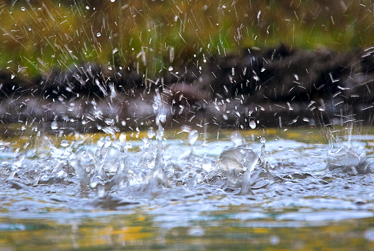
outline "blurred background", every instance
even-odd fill
[[[283,43],[290,47],[309,50],[327,48],[339,51],[346,51],[358,48],[363,49],[373,46],[374,16],[374,6],[372,0],[286,0],[282,1],[268,0],[234,0],[208,1],[186,0],[108,0],[104,1],[90,0],[41,1],[27,0],[0,0],[0,69],[12,72],[13,76],[29,78],[55,68],[68,69],[71,65],[86,62],[96,62],[113,66],[129,67],[145,73],[149,78],[169,68],[181,66],[193,60],[199,60],[212,55],[240,54],[243,50],[268,48]]]

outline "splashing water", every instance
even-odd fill
[[[43,136],[39,146],[32,151],[20,151],[11,147],[9,143],[3,149],[1,155],[2,160],[0,177],[4,200],[1,204],[4,211],[27,211],[38,212],[50,208],[62,210],[83,210],[99,208],[119,209],[128,206],[141,204],[154,205],[175,201],[186,202],[195,197],[220,204],[231,204],[234,197],[238,204],[259,203],[267,203],[267,207],[274,208],[287,206],[290,196],[298,206],[310,206],[311,201],[325,197],[328,188],[328,198],[335,201],[334,207],[345,208],[348,202],[365,201],[368,208],[374,208],[372,193],[367,193],[374,181],[371,172],[371,156],[365,142],[352,142],[335,150],[324,144],[309,144],[275,138],[267,141],[263,136],[253,141],[253,135],[243,136],[237,131],[218,140],[209,141],[205,146],[198,139],[198,130],[190,130],[189,134],[167,134],[169,139],[163,142],[165,135],[162,125],[162,104],[156,96],[156,115],[159,119],[157,133],[150,129],[141,141],[135,137],[129,141],[125,133],[102,137],[95,143],[89,143],[89,138],[77,134],[74,139],[64,139],[56,146],[52,138]],[[157,143],[151,140],[156,135]],[[321,204],[312,207],[326,207]],[[223,140],[228,136],[232,141]],[[190,148],[194,147],[193,156]]]
[[[11,11],[0,11],[6,19],[19,21],[13,24],[6,22],[0,26],[4,37],[4,48],[22,47],[30,56],[17,53],[4,54],[10,86],[1,83],[3,109],[0,124],[19,122],[20,129],[13,134],[8,132],[0,143],[0,209],[3,214],[13,215],[19,212],[39,213],[60,212],[99,212],[135,208],[167,216],[176,216],[173,220],[178,227],[196,219],[196,212],[207,219],[223,208],[243,206],[240,212],[235,211],[231,219],[271,218],[277,220],[320,221],[373,217],[374,205],[373,152],[371,139],[355,140],[350,127],[347,141],[332,137],[328,144],[305,141],[306,134],[294,131],[287,137],[274,135],[266,127],[278,127],[287,130],[287,125],[316,125],[312,115],[318,110],[323,125],[323,114],[334,115],[331,124],[341,126],[355,120],[353,115],[343,119],[343,111],[364,92],[353,89],[372,88],[372,47],[352,60],[349,53],[341,57],[355,64],[341,62],[327,50],[309,54],[285,46],[262,52],[257,46],[263,46],[276,28],[269,15],[274,5],[242,8],[234,1],[230,6],[222,3],[203,5],[178,2],[146,1],[141,4],[111,0],[100,10],[110,10],[110,14],[97,10],[94,5],[77,4],[53,8],[46,2],[40,6],[27,0],[28,6],[24,7],[13,1]],[[353,111],[363,117],[372,107],[372,97],[365,94],[364,102]],[[239,58],[228,54],[250,41],[256,46]],[[199,226],[193,226],[186,231],[190,237],[204,236],[210,232]],[[290,4],[285,8],[299,20],[303,8]],[[294,43],[297,32],[307,22],[300,22],[302,26],[286,27]],[[35,69],[41,76],[40,80],[27,81]],[[82,61],[98,60],[106,64],[77,64]],[[270,236],[271,246],[280,243],[279,236]],[[79,132],[101,131],[105,134],[80,135]],[[168,131],[175,123],[182,127],[181,131]],[[373,230],[365,231],[365,238],[372,241]],[[213,124],[219,128],[216,135],[207,129]],[[22,16],[14,19],[16,3]],[[90,18],[91,22],[79,22],[81,16]],[[221,131],[221,128],[234,128],[242,131]],[[351,10],[340,0],[345,13]],[[336,120],[336,109],[340,109],[340,119]],[[341,71],[342,65],[351,72]],[[178,44],[188,44],[183,50]],[[283,20],[292,25],[291,18]],[[42,134],[43,130],[55,136]],[[330,22],[335,26],[333,15]],[[137,27],[142,22],[145,28]],[[34,126],[33,133],[27,132]],[[1,231],[6,224],[0,224]],[[52,70],[57,66],[63,69]]]

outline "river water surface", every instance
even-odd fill
[[[184,127],[180,130],[163,132],[162,128],[154,131],[107,135],[103,134],[76,134],[55,136],[25,133],[15,138],[3,138],[1,142],[0,190],[0,249],[5,250],[49,250],[58,249],[99,250],[114,249],[118,250],[157,249],[182,250],[345,250],[374,250],[374,181],[372,168],[374,137],[363,133],[350,135],[348,130],[340,128],[340,138],[333,136],[336,132],[311,129],[296,129],[291,132],[271,129],[234,132],[204,133]]]

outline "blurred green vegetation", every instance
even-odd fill
[[[30,78],[38,74],[47,72],[54,68],[68,68],[83,61],[93,61],[114,66],[121,66],[136,69],[151,77],[171,66],[183,65],[188,61],[203,63],[204,59],[211,55],[223,55],[229,53],[239,53],[247,48],[265,48],[284,43],[294,48],[309,49],[329,48],[340,51],[369,47],[374,45],[373,35],[374,27],[374,0],[368,0],[319,0],[315,1],[307,0],[231,0],[209,1],[187,0],[130,0],[80,1],[76,0],[56,1],[13,0],[9,1],[0,0],[0,69],[7,69],[16,75]]]

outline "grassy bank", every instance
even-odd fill
[[[151,77],[161,71],[173,66],[183,65],[187,61],[195,61],[201,65],[210,54],[219,55],[239,52],[246,48],[262,48],[284,43],[294,48],[311,49],[326,47],[341,51],[373,46],[372,35],[374,31],[373,1],[344,0],[338,1],[324,1],[288,0],[284,1],[266,0],[223,0],[214,2],[191,0],[159,1],[149,0],[135,0],[125,1],[121,0],[91,1],[9,1],[0,2],[0,32],[2,39],[0,46],[0,69],[7,69],[17,76],[29,78],[41,73],[47,72],[54,68],[68,68],[77,63],[84,61],[94,61],[114,66],[130,67],[145,73],[147,77]]]

